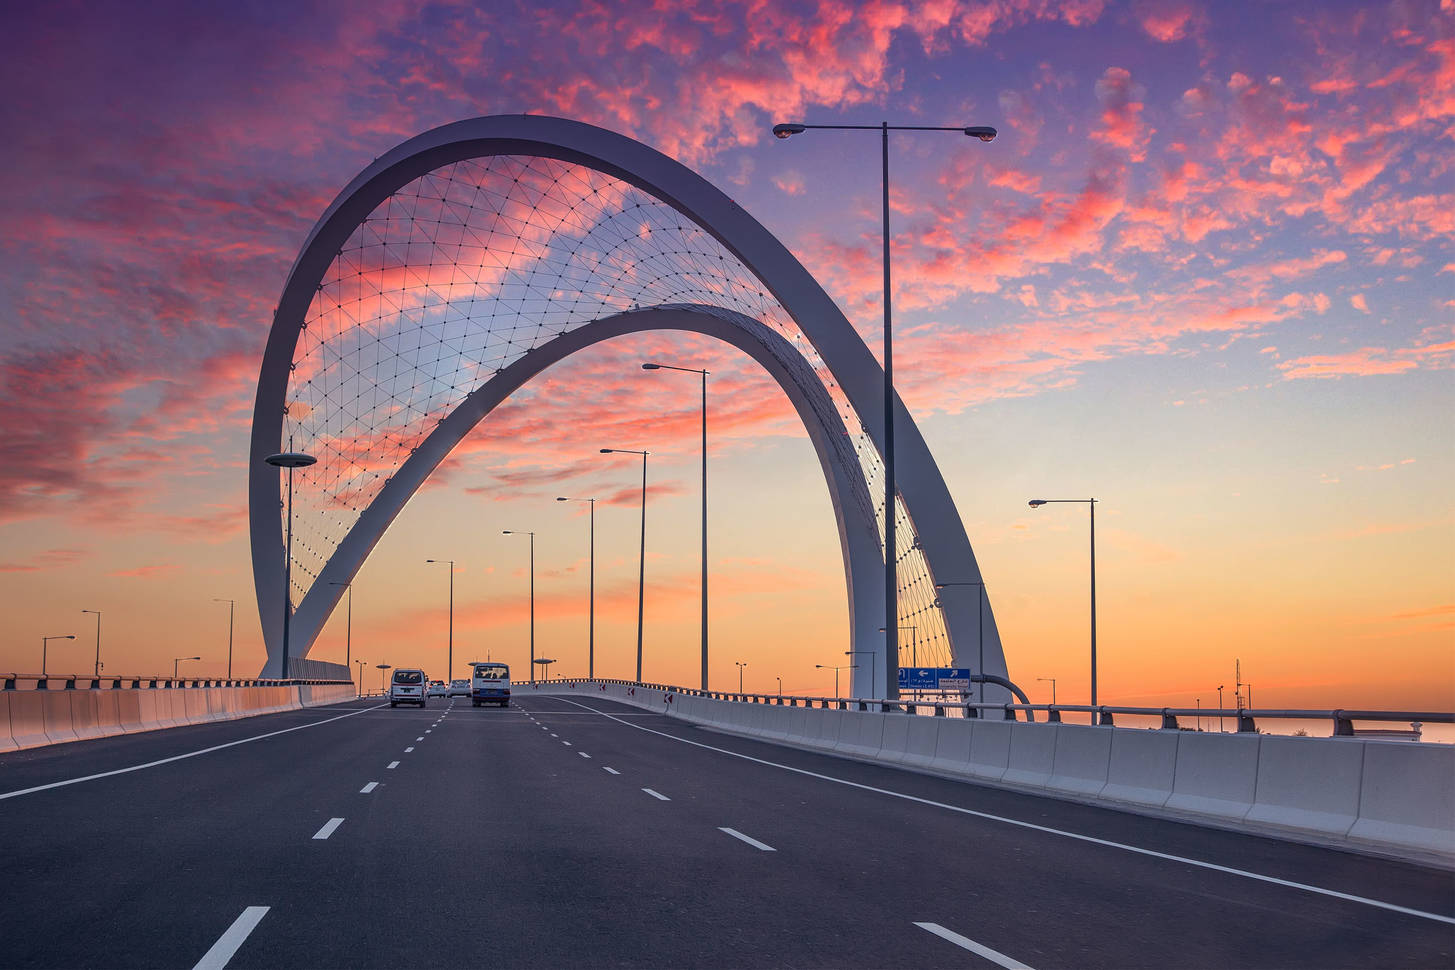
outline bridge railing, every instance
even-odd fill
[[[11,673],[0,673],[0,690],[103,690],[254,687],[350,684],[350,680],[225,678],[174,677],[147,675],[116,675]]]
[[[1348,709],[1194,708],[987,703],[941,697],[928,699],[902,696],[896,699],[854,698],[751,692],[708,691],[671,685],[602,678],[593,680],[564,678],[550,681],[530,681],[527,686],[565,685],[589,683],[639,687],[730,702],[962,718],[1035,721],[1039,711],[1048,723],[1063,723],[1063,714],[1085,715],[1092,724],[1114,726],[1128,718],[1166,730],[1195,730],[1185,722],[1197,719],[1228,719],[1234,721],[1235,733],[1257,733],[1259,719],[1331,723],[1333,737],[1353,737],[1361,734],[1354,722],[1407,723],[1416,726],[1406,734],[1416,740],[1420,735],[1419,726],[1428,723],[1455,724],[1455,712]]]

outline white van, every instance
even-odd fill
[[[510,706],[510,675],[508,665],[500,662],[475,662],[473,668],[470,691],[472,706],[478,707],[485,703],[495,703],[502,707]]]
[[[428,679],[421,669],[399,668],[394,670],[390,686],[389,697],[391,709],[402,703],[418,704],[421,708],[427,706],[427,692]]]

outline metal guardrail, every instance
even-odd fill
[[[24,690],[159,689],[257,687],[352,684],[352,680],[275,679],[240,679],[121,675],[106,675],[100,676],[75,674],[55,675],[32,673],[0,674],[4,691]],[[21,683],[32,685],[22,688]]]
[[[1048,723],[1062,723],[1062,713],[1084,713],[1092,716],[1092,723],[1114,727],[1117,716],[1147,716],[1161,718],[1161,730],[1189,730],[1178,719],[1227,717],[1236,721],[1238,733],[1257,733],[1257,719],[1332,720],[1334,736],[1355,736],[1354,721],[1455,724],[1455,712],[1354,710],[1136,707],[1104,705],[1043,705],[969,702],[942,698],[929,700],[903,697],[896,699],[849,698],[710,691],[614,679],[576,680],[565,678],[555,680],[527,682],[533,687],[590,683],[640,687],[734,702],[890,713],[921,714],[920,708],[931,709],[922,716],[954,716],[983,719],[995,715],[1004,720],[1017,720],[1017,714],[1023,711],[1028,721],[1035,721],[1034,712],[1044,712]]]

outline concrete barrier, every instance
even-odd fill
[[[28,690],[10,693],[10,712],[12,740],[19,749],[45,745],[50,743],[45,730],[44,699],[45,692]]]
[[[1254,802],[1246,816],[1247,821],[1288,827],[1343,837],[1358,818],[1364,742],[1319,743],[1316,739],[1265,735],[1261,740]]]
[[[1455,862],[1455,746],[1370,740],[1358,742],[1363,748],[1359,817],[1348,833],[1349,841],[1380,846],[1413,846],[1443,857],[1448,863]]]
[[[124,689],[114,691],[118,708],[118,722],[122,733],[132,733],[152,729],[144,724],[141,713],[141,691],[137,689]]]
[[[77,740],[73,726],[70,700],[65,690],[36,691],[42,697],[42,709],[44,732],[50,744]]]
[[[904,714],[884,715],[884,722],[881,746],[878,757],[882,760],[894,762],[902,761],[907,743],[909,725],[918,717]]]
[[[841,731],[843,718],[847,712],[834,709],[820,709],[815,711],[812,723],[817,731],[810,740],[809,745],[817,750],[830,751],[836,747]]]
[[[72,730],[77,740],[87,740],[105,736],[105,732],[101,729],[99,703],[97,696],[101,691],[86,689],[59,691],[57,693],[67,698],[71,709],[70,716]]]
[[[927,717],[916,717],[909,721],[907,727],[905,748],[900,758],[901,763],[911,767],[929,768],[935,757],[936,747],[941,724],[947,723],[952,719],[931,716]]]
[[[10,692],[0,691],[0,752],[13,750],[17,747],[12,736],[10,722]]]
[[[974,727],[965,773],[984,780],[999,781],[1007,770],[1013,723],[986,719],[967,719],[965,723]],[[942,737],[945,729],[941,728]]]
[[[1178,744],[1182,731],[1113,729],[1107,780],[1100,797],[1141,805],[1162,807],[1171,795],[1175,773]]]
[[[1060,724],[1020,724],[1012,722],[996,722],[986,721],[987,725],[997,723],[1011,729],[1007,766],[1001,777],[1002,782],[1019,786],[1040,788],[1046,786],[1053,773]]]
[[[941,724],[936,736],[935,755],[928,767],[932,770],[964,776],[971,770],[971,753],[974,747],[978,725],[967,719],[957,718],[953,719],[945,718]]]
[[[1055,790],[1079,794],[1098,795],[1107,784],[1113,730],[1103,727],[1073,724],[1057,725],[1054,765],[1046,786]]]
[[[845,712],[839,741],[835,748],[837,752],[855,757],[873,759],[881,750],[885,716],[871,712]]]
[[[1179,740],[1173,790],[1164,807],[1169,809],[1216,816],[1225,819],[1242,820],[1251,809],[1256,791],[1258,758],[1261,736],[1250,734],[1210,734],[1184,733]]]

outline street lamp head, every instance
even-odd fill
[[[285,468],[296,468],[309,466],[316,463],[317,459],[313,456],[300,452],[284,452],[266,457],[265,462],[276,467]]]
[[[661,369],[661,365],[654,363],[643,363],[641,366],[643,370],[654,370]]]
[[[773,126],[772,131],[775,137],[781,140],[786,139],[795,134],[801,133],[806,130],[806,126],[802,124],[790,123],[781,123]]]
[[[968,136],[977,138],[983,142],[988,143],[993,141],[996,137],[998,133],[994,127],[984,126],[972,126],[964,128],[964,133]]]
[[[561,502],[565,502],[570,500],[566,497],[556,497],[556,501]]]
[[[600,453],[605,454],[609,454],[614,452],[615,449],[607,448],[600,449]]]
[[[512,534],[512,530],[502,530],[502,534],[504,535],[508,535]]]
[[[1028,503],[1031,508],[1037,508],[1045,504],[1046,504],[1046,500],[1038,499],[1033,499]]]

